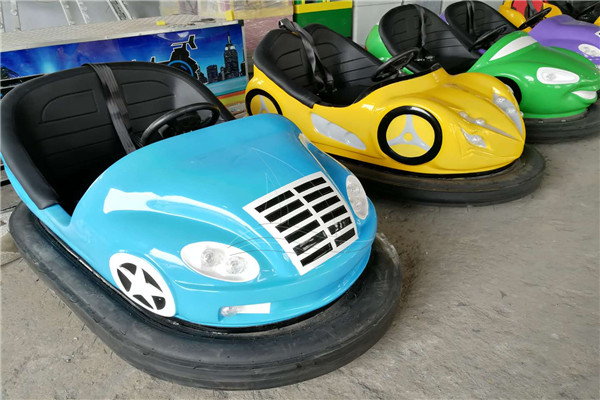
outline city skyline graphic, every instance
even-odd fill
[[[205,76],[209,65],[217,65],[219,69],[225,67],[224,52],[229,36],[237,52],[238,65],[241,66],[244,61],[242,30],[241,26],[236,24],[175,32],[169,32],[140,36],[47,46],[6,52],[2,53],[1,65],[19,76],[26,76],[50,73],[65,69],[74,68],[86,63],[126,61],[150,61],[163,62],[169,60],[173,48],[172,44],[187,41],[190,36],[194,34],[197,48],[190,51],[190,56],[194,59]]]
[[[171,61],[177,61],[174,66],[186,72],[208,85],[208,66],[217,70],[209,87],[217,96],[243,91],[246,86],[242,30],[240,24],[225,25],[171,32],[156,33],[138,36],[54,45],[27,49],[3,52],[0,64],[3,72],[2,81],[4,88],[12,87],[22,81],[21,76],[26,80],[39,75],[77,67],[87,63],[106,63],[122,61],[141,61],[167,64]],[[192,36],[194,42],[193,47],[189,42]]]

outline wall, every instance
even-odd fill
[[[401,4],[418,3],[430,8],[433,12],[440,13],[447,5],[459,0],[447,0],[443,1],[429,0],[354,0],[353,23],[353,40],[362,45],[371,29],[388,10]],[[36,1],[18,1],[21,18],[21,29],[26,30],[56,26],[62,26],[66,25],[65,17],[58,1],[46,0]],[[186,12],[195,8],[195,0],[149,0],[145,1],[126,1],[132,16],[136,18],[151,17],[175,13],[179,11]],[[99,22],[114,21],[115,17],[106,1],[92,0],[83,0],[92,22]],[[10,2],[6,0],[1,1],[3,9],[5,25],[8,32],[14,29],[13,19],[10,13]],[[67,1],[76,24],[82,24],[83,20],[75,1]],[[497,8],[503,1],[497,0],[486,2]]]
[[[18,6],[22,30],[30,30],[34,29],[58,26],[66,26],[67,24],[65,16],[59,2],[48,0],[40,0],[36,1],[18,1]],[[164,0],[160,1],[128,1],[127,5],[130,12],[134,18],[152,17],[161,15],[160,9],[163,3],[171,4],[177,6],[178,2],[175,0],[165,2]],[[116,18],[108,5],[107,1],[89,0],[84,0],[83,2],[92,23],[100,22],[115,21]],[[5,0],[1,1],[6,32],[14,31],[14,19],[10,12],[10,1]],[[65,1],[69,7],[73,18],[76,24],[83,24],[84,22],[78,7],[75,1]]]

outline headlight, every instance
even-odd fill
[[[367,217],[369,208],[368,199],[364,190],[359,180],[353,175],[348,175],[346,182],[346,188],[349,201],[352,208],[354,212],[360,219],[364,219]]]
[[[600,49],[597,47],[593,45],[589,44],[582,44],[578,46],[578,48],[582,53],[591,57],[600,57]]]
[[[245,252],[235,247],[215,242],[205,241],[207,242],[198,242],[187,245],[181,250],[181,256],[186,265],[195,271],[210,278],[231,282],[246,282],[255,279],[259,273],[259,264],[254,258]]]
[[[353,133],[346,130],[340,126],[314,113],[311,113],[311,121],[316,131],[321,134],[339,142],[359,150],[366,150],[366,145]]]
[[[572,72],[560,69],[548,67],[542,67],[537,70],[537,78],[541,83],[548,84],[570,84],[579,82],[580,78],[578,75]]]
[[[484,148],[488,147],[487,146],[484,140],[481,136],[474,134],[470,134],[466,132],[462,127],[461,130],[464,136],[467,140],[468,142],[478,147]]]
[[[513,122],[518,129],[522,136],[523,134],[523,124],[521,120],[522,114],[512,102],[508,99],[495,93],[494,92],[493,97],[494,104],[500,108]]]

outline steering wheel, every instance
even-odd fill
[[[412,60],[420,51],[419,49],[415,47],[407,50],[403,52],[392,57],[388,60],[379,66],[373,74],[371,80],[375,82],[379,82],[391,77],[399,73],[402,68],[409,64]]]
[[[196,103],[180,107],[164,114],[151,123],[142,134],[140,140],[140,145],[145,147],[148,143],[150,138],[157,133],[164,139],[167,128],[171,128],[175,133],[169,136],[174,136],[197,129],[201,129],[215,124],[220,115],[220,109],[215,104],[204,102],[202,103]],[[184,124],[177,123],[177,119],[181,117],[193,113],[197,114],[192,127],[190,123]],[[204,119],[196,112],[204,110],[210,111],[211,114],[209,118]]]
[[[483,48],[487,48],[506,31],[507,27],[503,25],[491,30],[486,32],[479,36],[471,46],[468,51],[477,50]]]
[[[552,10],[551,8],[544,8],[529,18],[522,24],[516,29],[521,30],[528,28],[533,27],[543,20]]]
[[[600,7],[600,1],[598,1],[585,8],[577,14],[574,18],[576,19],[580,19],[586,15],[586,14],[590,13],[596,9],[598,7]]]

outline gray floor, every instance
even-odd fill
[[[123,362],[87,329],[54,294],[45,287],[20,259],[14,260],[9,237],[3,237],[2,294],[2,398],[240,398],[244,399],[283,398],[591,398],[599,398],[599,141],[598,137],[569,144],[538,146],[547,159],[547,173],[539,191],[526,198],[503,205],[477,208],[442,208],[401,204],[381,198],[374,199],[379,215],[379,225],[399,250],[406,270],[407,286],[394,325],[381,341],[363,356],[337,371],[305,383],[259,392],[221,392],[182,387],[154,379]]]

